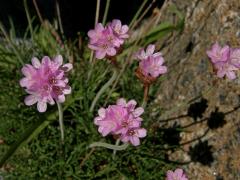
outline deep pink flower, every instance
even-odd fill
[[[37,103],[37,108],[39,112],[45,112],[47,108],[47,103],[52,105],[55,103],[54,100],[61,103],[65,101],[65,94],[71,94],[71,88],[68,84],[68,79],[65,73],[72,69],[72,64],[69,63],[62,65],[63,61],[62,56],[58,54],[52,61],[48,56],[43,57],[41,63],[35,56],[32,60],[32,65],[27,64],[22,68],[22,72],[25,77],[20,80],[21,87],[25,87],[26,92],[30,94],[26,97],[24,101],[26,105],[30,106]]]
[[[102,59],[105,57],[111,57],[116,55],[118,50],[123,43],[124,43],[124,39],[128,38],[128,33],[127,35],[128,27],[127,25],[122,25],[120,20],[113,20],[113,22],[108,24],[105,28],[100,22],[96,25],[94,30],[89,30],[88,35],[90,39],[88,46],[91,49],[95,51],[95,55],[97,59]]]
[[[159,75],[164,74],[167,72],[167,67],[165,66],[163,66],[164,60],[161,53],[160,52],[154,53],[155,47],[155,45],[149,45],[146,50],[146,53],[143,48],[138,52],[136,56],[140,61],[139,66],[141,70],[142,73],[146,76],[150,76],[154,78],[157,78]]]
[[[228,46],[224,46],[223,48],[217,43],[215,43],[212,47],[212,49],[208,51],[207,52],[208,57],[210,58],[214,69],[215,70],[217,75],[220,78],[224,78],[222,77],[227,76],[228,79],[232,80],[236,78],[236,75],[234,71],[238,70],[240,67],[240,50],[238,49],[232,49]]]
[[[131,128],[124,134],[122,134],[120,138],[122,142],[129,142],[133,144],[135,146],[136,146],[140,145],[140,141],[139,138],[142,138],[146,136],[147,134],[147,133],[146,129],[142,128]]]
[[[98,129],[99,133],[100,133],[104,136],[111,134],[116,135],[120,135],[120,139],[124,142],[129,142],[136,146],[140,144],[139,138],[145,137],[146,135],[146,130],[142,128],[140,128],[142,119],[140,116],[144,111],[142,107],[135,108],[136,104],[137,104],[135,100],[131,100],[127,103],[125,99],[122,98],[118,100],[116,105],[109,105],[106,109],[104,108],[100,108],[98,112],[98,116],[94,119],[94,123],[99,126]]]
[[[206,52],[209,58],[211,59],[212,63],[224,62],[228,61],[229,57],[230,49],[229,45],[228,47],[227,45],[222,48],[217,42],[212,46],[212,49],[207,51],[208,52]]]
[[[174,172],[170,170],[167,171],[167,175],[166,180],[188,180],[188,179],[184,173],[182,169],[176,169]]]

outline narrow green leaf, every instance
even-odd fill
[[[37,136],[43,129],[47,127],[48,124],[52,122],[52,121],[56,119],[56,114],[51,114],[45,119],[41,119],[43,120],[39,121],[36,123],[31,127],[21,136],[19,140],[14,143],[3,157],[0,161],[0,167],[2,167],[7,160],[21,147],[25,145]]]

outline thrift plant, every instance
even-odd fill
[[[101,23],[98,22],[99,12],[96,12],[96,20],[94,29],[87,31],[88,41],[78,52],[74,43],[69,45],[67,40],[62,42],[58,33],[45,24],[37,29],[39,34],[35,34],[31,26],[29,27],[33,43],[27,56],[24,51],[20,54],[16,44],[6,46],[6,57],[9,53],[11,58],[17,58],[19,62],[13,66],[13,70],[22,67],[21,72],[24,77],[20,81],[20,88],[25,90],[24,99],[19,94],[17,105],[17,109],[28,119],[28,123],[35,122],[32,127],[28,129],[24,135],[17,140],[10,143],[11,147],[7,147],[0,160],[0,168],[4,166],[17,150],[25,145],[44,130],[41,138],[45,140],[37,139],[33,144],[38,148],[28,148],[31,157],[38,157],[37,153],[40,153],[38,168],[47,167],[43,172],[39,170],[39,174],[29,178],[22,175],[20,179],[49,179],[53,177],[59,179],[123,179],[127,178],[132,179],[146,179],[189,180],[182,169],[170,170],[176,167],[176,162],[166,161],[164,145],[161,127],[155,127],[158,119],[153,118],[152,112],[155,106],[147,102],[155,98],[157,89],[160,85],[158,80],[169,72],[168,60],[164,58],[156,42],[160,39],[154,37],[161,28],[156,27],[152,33],[146,32],[134,39],[133,32],[141,18],[142,8],[135,15],[133,22],[127,25],[116,19],[105,24],[107,14]],[[231,80],[237,79],[237,72],[240,68],[240,48],[232,48],[227,45],[221,46],[216,42],[205,54],[209,57],[214,70],[218,78],[226,77]],[[57,112],[61,134],[61,145],[58,136],[50,133],[58,129],[49,124],[55,121]],[[160,33],[172,32],[183,26],[172,24],[169,28],[164,27]],[[35,57],[28,64],[28,57],[34,56],[43,56],[41,61]],[[37,105],[37,113],[27,106]],[[53,165],[54,161],[48,161],[49,156],[54,157],[57,162]],[[68,75],[74,64],[74,70],[69,80]],[[57,103],[57,107],[47,108],[47,104],[53,105]],[[63,54],[67,64],[63,63],[63,57],[55,54]],[[7,34],[0,23],[2,34]],[[32,165],[31,159],[26,158],[28,163]],[[17,168],[26,167],[19,163]],[[65,130],[63,124],[69,124]],[[117,150],[123,152],[116,155]],[[71,79],[71,88],[68,84]],[[67,135],[64,140],[64,131]],[[7,41],[10,41],[8,36],[6,36]],[[159,113],[164,113],[158,108]],[[39,117],[34,122],[35,116]],[[52,139],[57,139],[54,144]],[[8,47],[12,47],[10,53]],[[112,152],[104,148],[114,150]],[[54,55],[54,58],[47,57]],[[104,61],[104,58],[111,61]],[[56,173],[49,172],[56,170]],[[44,152],[42,149],[46,145]],[[0,50],[4,48],[0,46]],[[97,59],[103,61],[95,61]]]

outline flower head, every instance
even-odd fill
[[[109,135],[107,134],[119,135],[120,140],[124,142],[129,142],[136,146],[140,144],[140,142],[139,138],[142,138],[146,136],[146,131],[145,129],[140,127],[141,125],[142,118],[140,117],[141,115],[144,111],[142,107],[135,108],[136,104],[137,104],[135,100],[131,100],[127,103],[125,99],[122,98],[117,101],[116,105],[110,105],[106,108],[100,108],[98,112],[98,116],[94,119],[94,123],[98,126],[98,131],[104,136]]]
[[[37,108],[39,112],[45,112],[47,108],[47,103],[51,104],[51,105],[55,104],[54,100],[61,103],[65,101],[65,94],[71,94],[71,88],[68,84],[68,79],[65,73],[72,69],[72,64],[69,63],[62,65],[63,61],[62,56],[58,54],[52,61],[48,56],[43,57],[41,63],[35,56],[32,60],[32,65],[27,64],[22,68],[22,72],[25,77],[20,80],[21,87],[25,87],[26,92],[30,94],[24,100],[25,104],[29,106],[37,103]]]
[[[118,50],[123,43],[124,43],[124,39],[128,38],[128,33],[127,35],[128,30],[128,26],[126,25],[122,25],[120,20],[114,20],[105,27],[100,23],[96,25],[94,30],[89,30],[88,35],[90,39],[88,46],[91,49],[95,51],[95,55],[97,59],[102,59],[105,57],[111,57],[116,55]]]
[[[212,49],[206,52],[208,56],[211,60],[214,70],[215,70],[218,77],[223,78],[225,75],[228,79],[232,80],[236,78],[236,75],[234,71],[238,70],[240,67],[240,49],[237,48],[233,49],[228,46],[224,46],[223,48],[217,43],[215,43],[212,47]]]
[[[139,50],[136,54],[136,58],[140,60],[144,60],[148,58],[148,57],[152,57],[161,56],[162,54],[160,52],[154,53],[155,49],[155,45],[151,44],[146,48],[146,52],[143,48]]]
[[[207,51],[207,54],[210,59],[211,59],[212,63],[224,62],[228,61],[229,57],[230,49],[229,45],[228,47],[227,45],[222,48],[217,42],[212,46],[212,49]]]
[[[240,67],[240,48],[232,48],[230,51],[230,58],[229,56],[230,60],[230,63],[239,69]]]
[[[166,180],[188,180],[188,179],[184,173],[182,169],[176,169],[174,172],[170,170],[167,171],[167,175]]]
[[[122,43],[121,44],[125,41],[123,40],[129,37],[128,32],[129,29],[127,25],[122,25],[121,21],[117,19],[115,19],[110,23],[109,24],[109,25],[112,29],[116,37],[121,40]]]
[[[136,55],[136,57],[139,61],[140,59],[138,71],[137,69],[136,74],[137,75],[139,79],[143,81],[143,83],[148,84],[153,82],[159,75],[164,74],[167,72],[167,67],[165,66],[163,66],[164,60],[161,53],[159,52],[154,53],[155,49],[155,45],[149,44],[145,52],[144,49],[141,49]]]

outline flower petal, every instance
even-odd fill
[[[22,78],[20,81],[20,85],[21,87],[25,87],[29,86],[30,83],[28,78]]]
[[[139,108],[136,108],[133,112],[134,117],[137,117],[141,115],[142,113],[143,115],[144,109],[141,107],[137,107]]]
[[[73,67],[74,66],[70,63],[66,63],[68,64],[64,64],[62,67],[65,72],[66,72],[70,71]]]
[[[63,61],[63,57],[61,55],[57,55],[54,59],[53,61],[60,67],[62,65]]]
[[[105,116],[106,110],[105,108],[100,108],[98,111],[98,115],[102,118],[106,117]]]
[[[36,96],[32,95],[28,95],[24,100],[24,103],[28,106],[30,106],[34,104],[38,101],[38,98]]]
[[[118,99],[116,104],[124,107],[127,105],[126,100],[123,98],[119,98],[121,99]]]
[[[179,169],[176,169],[174,173],[175,173],[176,176],[180,178],[180,176],[181,178],[183,174],[183,170],[178,168]]]
[[[33,66],[33,67],[37,68],[37,69],[41,67],[41,64],[38,58],[34,57],[33,57],[31,61]]]
[[[65,95],[63,94],[64,95],[59,95],[57,98],[58,102],[63,103],[65,100]]]
[[[136,136],[131,136],[130,138],[130,142],[135,146],[136,146],[140,145],[140,141],[138,137]]]
[[[142,137],[140,138],[145,137],[146,137],[147,133],[146,129],[142,128],[141,128],[137,130],[136,129],[138,137]]]
[[[38,111],[41,112],[45,112],[47,108],[47,103],[44,101],[38,101],[37,106]]]

